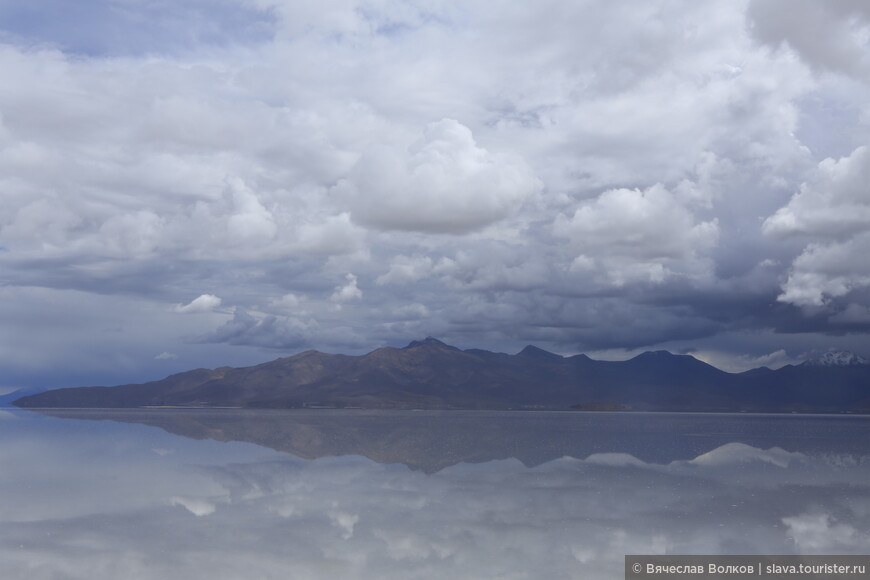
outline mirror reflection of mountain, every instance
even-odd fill
[[[116,410],[40,409],[42,414],[63,418],[146,424],[190,439],[247,442],[308,459],[336,456],[360,455],[382,464],[399,463],[431,474],[456,463],[478,463],[515,457],[530,468],[562,457],[586,458],[595,454],[628,454],[642,461],[663,464],[678,460],[688,460],[727,444],[740,443],[763,449],[779,447],[789,450],[798,442],[802,452],[866,453],[866,424],[862,417],[833,416],[657,414],[541,412],[302,410],[171,409]]]
[[[67,420],[16,410],[0,412],[0,578],[184,580],[253,578],[279,580],[499,578],[601,580],[624,577],[624,554],[867,554],[870,547],[870,465],[867,417],[558,413],[165,410],[63,411],[65,416],[99,420]],[[133,422],[189,431],[189,436],[266,441],[310,455],[363,451],[377,460],[355,455],[308,460],[250,445],[190,439]],[[543,459],[561,453],[585,456],[559,458],[530,467],[511,457]],[[379,461],[416,460],[418,470]],[[453,456],[421,460],[427,449]],[[545,452],[529,455],[536,441]],[[495,452],[505,459],[487,461]]]

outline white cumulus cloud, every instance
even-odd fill
[[[341,303],[353,300],[360,300],[363,296],[363,292],[357,285],[357,277],[351,273],[347,273],[345,279],[346,279],[346,283],[335,288],[335,290],[331,297],[332,301]]]
[[[848,156],[838,160],[828,159],[822,161],[810,179],[803,183],[787,204],[779,209],[763,223],[763,232],[773,238],[799,237],[805,239],[806,244],[798,257],[793,262],[787,279],[778,300],[801,306],[822,306],[857,289],[870,286],[870,263],[867,259],[870,245],[870,148],[863,146],[857,148]]]
[[[362,224],[380,229],[459,234],[479,229],[505,218],[518,209],[523,200],[542,186],[521,158],[491,153],[477,144],[470,129],[454,119],[443,119],[427,125],[422,138],[403,151],[388,147],[381,147],[363,155],[346,180],[337,186],[337,191],[348,198],[354,220]]]
[[[569,239],[576,254],[572,269],[597,273],[611,283],[619,286],[634,281],[662,282],[672,274],[703,274],[703,259],[706,252],[717,244],[719,233],[718,220],[700,221],[681,200],[679,195],[660,184],[643,190],[619,188],[606,191],[594,200],[582,203],[571,216],[560,214],[554,222],[554,234]]]
[[[203,294],[198,297],[189,303],[184,305],[179,304],[175,306],[174,310],[179,313],[186,314],[210,312],[219,307],[222,301],[219,297],[212,294]]]

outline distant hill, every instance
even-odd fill
[[[14,405],[14,401],[22,398],[26,395],[42,391],[42,390],[19,388],[0,395],[0,407],[10,407]]]
[[[870,413],[870,363],[847,353],[830,354],[823,364],[810,363],[773,370],[763,368],[739,374],[727,373],[687,355],[675,355],[665,351],[647,352],[623,362],[597,361],[583,355],[563,357],[530,345],[514,355],[475,349],[461,350],[430,337],[402,348],[384,347],[361,356],[327,354],[312,350],[251,367],[241,368],[196,369],[148,383],[106,387],[82,387],[51,390],[15,400],[18,407],[106,408],[171,407],[469,409],[569,409],[603,411],[804,412],[845,412]]]

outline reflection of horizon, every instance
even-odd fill
[[[604,413],[445,411],[396,412],[372,411],[191,409],[33,409],[42,414],[65,419],[105,420],[154,426],[174,434],[198,440],[235,441],[252,443],[307,459],[360,455],[384,464],[400,463],[431,474],[450,465],[516,458],[529,468],[563,457],[583,458],[602,453],[625,453],[645,462],[664,463],[692,459],[729,443],[742,443],[764,449],[778,447],[825,453],[862,453],[866,451],[864,421],[862,417],[661,413]]]
[[[178,439],[177,453],[152,445],[173,446],[164,433],[109,423],[42,421],[48,429],[86,431],[107,446],[106,435],[116,433],[121,445],[109,468],[93,465],[104,456],[81,446],[81,440],[52,439],[48,451],[12,465],[0,451],[0,489],[12,507],[0,521],[0,567],[11,576],[99,580],[122,577],[169,580],[261,578],[310,580],[348,578],[388,580],[412,578],[599,579],[622,577],[624,554],[863,554],[870,548],[870,456],[841,451],[851,444],[815,436],[821,432],[858,435],[862,423],[811,418],[787,422],[767,438],[780,440],[780,448],[730,441],[719,446],[718,438],[760,421],[709,424],[718,444],[710,449],[695,419],[671,416],[646,422],[653,448],[669,440],[662,433],[666,418],[680,434],[662,456],[686,453],[700,439],[703,452],[672,461],[645,460],[625,451],[638,440],[601,434],[601,440],[612,440],[584,458],[560,457],[529,468],[512,458],[459,462],[429,473],[358,456],[330,457],[307,461],[250,448],[245,456],[233,447]],[[620,419],[543,415],[521,419],[489,416],[490,422],[512,424],[515,431],[544,429],[537,422],[556,423],[557,441],[609,425],[612,430],[626,427]],[[41,506],[45,492],[64,505],[93,507],[62,510],[56,505],[52,515],[22,519],[28,505]],[[311,422],[341,423],[358,436],[376,417],[350,420],[347,413],[331,413]],[[473,433],[504,433],[502,425],[486,427],[483,414],[469,414],[467,440],[472,448]],[[407,421],[426,427],[430,420],[396,415],[381,441],[406,433],[398,427]],[[234,433],[227,415],[204,425],[221,437]],[[57,457],[65,457],[63,476],[45,479],[45,466]],[[327,438],[331,430],[297,421],[313,439]],[[124,449],[151,449],[147,464]],[[96,466],[104,485],[91,485]],[[121,413],[128,421],[141,418],[137,412]],[[265,416],[253,412],[240,425]],[[98,418],[91,412],[76,412],[80,418]]]

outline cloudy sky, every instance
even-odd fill
[[[529,342],[559,353],[618,359],[652,348],[691,353],[728,370],[780,365],[832,347],[870,355],[870,6],[855,0],[654,1],[628,4],[591,0],[572,2],[338,0],[314,3],[287,0],[83,0],[3,0],[0,11],[0,386],[56,386],[148,380],[188,368],[254,364],[306,349],[358,353],[431,335],[458,346],[514,352]]]

